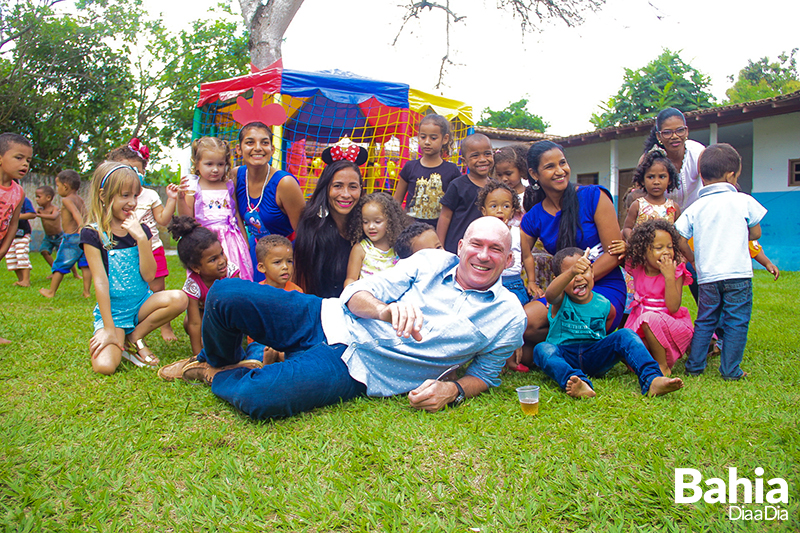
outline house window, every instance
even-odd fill
[[[800,159],[793,159],[789,161],[789,167],[788,186],[800,186]]]
[[[580,185],[597,185],[599,181],[599,173],[586,173],[584,174],[577,174],[577,183]],[[800,182],[797,183],[800,184]]]

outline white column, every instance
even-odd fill
[[[609,189],[612,195],[615,209],[618,209],[619,191],[619,185],[618,140],[615,139],[610,142],[610,174]]]
[[[717,144],[718,142],[718,124],[716,123],[711,123],[710,126],[710,135],[709,144]]]

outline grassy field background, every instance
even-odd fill
[[[211,394],[205,385],[160,382],[155,373],[124,362],[116,374],[105,378],[91,373],[88,357],[93,301],[82,299],[80,281],[67,278],[53,301],[38,296],[37,289],[46,285],[47,265],[36,255],[30,289],[13,287],[14,275],[3,268],[0,278],[0,333],[14,343],[0,348],[0,525],[3,531],[475,531],[800,531],[800,392],[799,273],[784,272],[776,283],[763,271],[756,272],[754,310],[743,368],[751,374],[744,382],[722,382],[713,359],[705,376],[685,378],[681,361],[675,372],[687,382],[683,391],[656,399],[641,398],[635,377],[618,364],[606,378],[595,380],[597,399],[574,401],[538,372],[506,375],[500,388],[451,410],[432,415],[409,408],[406,398],[361,399],[280,421],[253,422]],[[790,490],[787,521],[730,522],[726,504],[674,504],[674,468],[697,468],[706,478],[728,478],[728,467],[736,467],[740,477],[755,478],[754,468],[763,467],[765,484],[773,477],[785,478]],[[147,339],[164,364],[189,355],[190,346],[179,319],[172,323],[180,340],[168,347],[155,332]],[[513,388],[525,384],[542,385],[541,415],[527,418],[520,412]],[[176,257],[172,256],[167,288],[179,288],[184,280]],[[695,315],[694,303],[687,292],[683,301]]]

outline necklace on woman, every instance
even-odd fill
[[[264,191],[266,185],[269,180],[271,172],[271,168],[269,165],[267,175],[262,184],[261,192],[258,201],[254,207],[250,202],[251,198],[249,191],[249,180],[248,176],[249,172],[246,168],[246,173],[245,177],[246,183],[246,191],[248,208],[248,212],[256,212],[260,205],[263,200]]]

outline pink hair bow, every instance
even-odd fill
[[[136,153],[146,162],[149,160],[150,154],[149,148],[146,145],[142,144],[138,138],[133,138],[129,141],[128,148]]]

